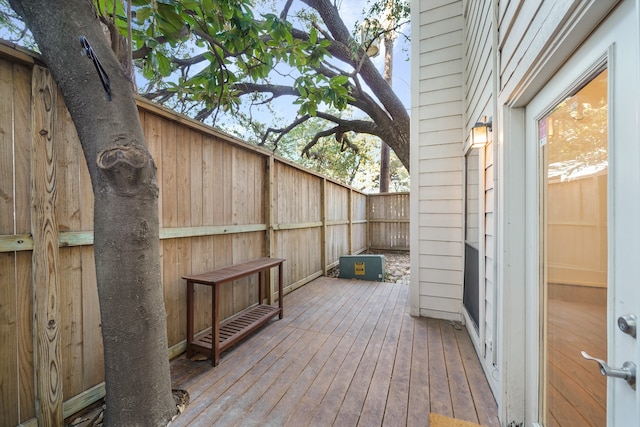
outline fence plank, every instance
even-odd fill
[[[66,284],[60,289],[60,330],[63,390],[63,396],[73,396],[83,392],[83,363],[82,278],[81,247],[72,247],[59,250],[59,267],[60,283]],[[53,147],[55,158],[55,171],[56,199],[55,214],[59,231],[79,230],[81,225],[80,168],[80,160],[84,160],[74,125],[62,98],[58,96],[56,106]]]
[[[219,143],[209,136],[204,136],[202,144],[202,155],[198,167],[202,167],[202,180],[200,185],[201,189],[200,196],[202,200],[202,225],[216,225],[215,219],[217,215],[216,209],[222,209],[222,202],[221,198],[216,204],[216,187],[220,185],[219,177],[215,175],[220,172],[220,166],[224,160],[218,155],[217,151]]]
[[[6,421],[0,420],[0,425],[14,425],[19,423],[19,400],[17,399],[19,387],[18,365],[16,348],[18,344],[18,332],[16,328],[17,310],[16,304],[15,261],[15,253],[1,253],[0,258],[0,318],[0,338],[3,344],[0,348],[0,382],[2,389],[7,391],[0,394],[0,412],[6,417]],[[11,63],[0,61],[0,130],[0,234],[14,234],[14,186],[13,177],[14,171],[13,156],[14,142],[12,138],[13,92],[13,68]]]
[[[203,226],[203,136],[200,132],[191,131],[190,134],[189,152],[191,157],[189,166],[190,178],[190,207],[189,211],[190,215],[191,226]]]
[[[0,171],[0,234],[13,233],[14,229],[14,189],[13,176],[14,172],[13,161],[14,142],[12,137],[13,133],[13,125],[12,121],[13,111],[13,68],[11,64],[4,61],[0,61],[0,99],[0,160],[2,164]]]
[[[63,396],[73,396],[84,391],[83,376],[83,330],[82,307],[83,303],[82,294],[82,284],[81,247],[73,247],[71,248],[61,248],[59,252],[59,260],[60,264],[59,271],[60,283],[64,284],[60,291],[60,311],[61,315],[60,328]]]
[[[17,396],[19,388],[18,381],[18,366],[16,346],[18,342],[17,331],[14,325],[17,317],[16,296],[16,291],[14,283],[15,271],[15,255],[11,253],[2,253],[0,257],[0,284],[0,301],[6,301],[0,312],[2,323],[0,327],[0,338],[4,344],[0,348],[0,382],[3,391],[0,395],[0,411],[6,420],[0,420],[0,426],[13,426],[19,423],[19,408]],[[4,286],[5,283],[12,286]]]
[[[82,294],[83,298],[82,302],[83,340],[83,377],[84,389],[86,390],[99,384],[104,380],[104,369],[103,346],[101,327],[101,320],[98,297],[93,246],[83,246],[81,255],[82,259]]]
[[[61,346],[60,330],[61,326],[60,299],[60,287],[57,219],[55,213],[56,185],[56,168],[53,146],[56,97],[57,93],[48,70],[35,65],[33,72],[32,95],[33,100],[32,121],[33,136],[32,157],[32,231],[34,242],[33,259],[32,257],[35,315],[36,353],[36,413],[40,425],[61,425],[63,420],[63,408]]]
[[[190,189],[191,189],[191,132],[188,128],[180,126],[177,130],[177,145],[176,168],[177,214],[177,223],[178,227],[187,227],[191,225],[191,206],[192,202]]]
[[[18,315],[18,342],[19,376],[20,422],[24,422],[35,417],[35,384],[34,373],[33,311],[32,288],[32,261],[31,253],[16,253],[16,270],[18,305],[17,313]],[[5,283],[1,279],[0,282]]]
[[[273,156],[269,156],[265,161],[264,202],[264,215],[267,232],[265,238],[266,255],[269,257],[276,257],[275,252],[274,222],[275,190],[274,184],[275,176],[275,162]],[[276,284],[274,279],[271,275],[269,281],[265,285],[267,288],[267,304],[274,305],[274,295],[276,291]]]

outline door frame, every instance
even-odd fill
[[[613,51],[608,40],[599,40],[600,27],[613,27],[616,18],[604,19],[625,8],[632,8],[636,28],[640,28],[640,0],[619,1],[617,8],[611,9],[617,2],[593,3],[594,7],[602,7],[589,16],[591,20],[600,13],[601,18],[586,25],[573,25],[583,33],[565,33],[561,41],[549,44],[549,51],[541,54],[532,76],[527,76],[512,93],[501,93],[498,98],[497,118],[501,131],[496,143],[494,164],[499,164],[497,189],[498,193],[496,220],[498,237],[495,256],[498,264],[497,281],[500,286],[498,294],[500,314],[498,329],[500,350],[498,356],[498,365],[501,369],[499,407],[501,420],[505,424],[512,422],[536,426],[539,416],[540,373],[538,360],[539,350],[539,321],[537,309],[540,305],[539,284],[540,271],[539,254],[538,181],[538,145],[526,143],[534,138],[526,132],[534,126],[527,126],[526,107],[566,63],[580,62],[579,55],[572,55],[582,46],[597,45],[597,54],[587,55],[591,59],[581,61],[579,78],[573,78],[572,84],[589,73],[605,57],[611,71]],[[612,324],[608,330],[610,337],[614,333]],[[636,404],[640,402],[640,390],[636,395]],[[560,89],[564,93],[570,89],[568,85]],[[615,296],[611,295],[608,302],[610,307]],[[616,264],[609,262],[610,273]],[[618,361],[611,361],[612,365],[619,365]],[[613,190],[608,197],[615,197]],[[610,231],[609,240],[614,235]]]
[[[538,141],[538,121],[544,118],[557,105],[587,83],[604,68],[611,70],[614,65],[615,46],[605,45],[603,50],[595,50],[598,54],[584,54],[579,51],[568,61],[566,66],[543,87],[535,98],[529,103],[525,112],[525,206],[527,206],[525,213],[526,269],[525,286],[526,297],[525,310],[528,314],[525,331],[527,348],[525,362],[528,375],[527,412],[533,425],[539,426],[538,420],[543,416],[541,404],[545,399],[543,385],[545,381],[542,367],[544,354],[543,307],[544,296],[542,289],[544,256],[542,247],[541,212],[542,202],[540,145]],[[608,214],[612,211],[613,180],[608,180]],[[612,158],[614,149],[612,142],[613,126],[608,129],[609,151]],[[611,101],[613,78],[608,78],[608,96]],[[611,336],[613,331],[607,314],[607,335]],[[611,310],[612,292],[608,292],[607,311]],[[610,262],[613,248],[609,245],[608,256]],[[609,108],[608,119],[611,125],[612,108]],[[609,225],[609,243],[612,236]],[[607,400],[611,397],[609,390]]]

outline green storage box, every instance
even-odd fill
[[[385,260],[384,255],[379,255],[373,254],[371,255],[358,255],[340,256],[339,261],[339,277],[347,279],[357,279],[371,281],[384,281],[385,273]]]

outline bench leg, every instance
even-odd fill
[[[220,335],[219,326],[219,310],[218,306],[219,298],[219,291],[218,286],[213,286],[212,293],[212,341],[211,358],[213,366],[218,366],[220,357],[219,346]]]
[[[283,266],[282,262],[281,262],[278,267],[278,283],[279,301],[279,319],[283,319],[284,314],[283,301],[284,297],[283,288]]]
[[[194,353],[191,344],[194,338],[194,285],[192,281],[187,281],[187,344],[186,353],[187,357],[192,357]]]

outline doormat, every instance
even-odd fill
[[[471,422],[452,418],[438,414],[434,413],[429,414],[430,427],[482,427],[481,425]]]

